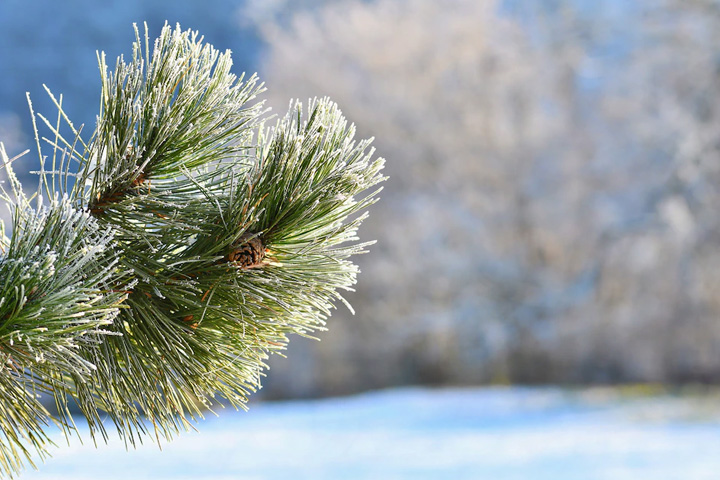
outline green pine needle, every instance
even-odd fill
[[[358,243],[357,231],[380,190],[368,191],[382,181],[382,159],[374,160],[369,140],[354,141],[355,131],[329,99],[310,100],[306,112],[298,101],[274,126],[266,129],[263,105],[254,100],[263,89],[254,76],[245,81],[231,73],[230,53],[219,53],[196,33],[166,26],[151,48],[146,26],[143,39],[137,29],[131,60],[118,59],[114,72],[108,73],[104,55],[99,56],[102,79],[101,108],[95,131],[86,142],[62,109],[62,99],[51,96],[59,110],[55,124],[37,115],[53,134],[48,139],[37,136],[41,167],[36,209],[32,208],[0,147],[12,192],[1,191],[14,212],[12,236],[3,240],[0,273],[0,473],[13,475],[36,454],[42,459],[50,442],[46,430],[54,421],[67,435],[75,429],[68,403],[78,405],[94,437],[108,439],[106,416],[129,446],[152,434],[155,440],[171,438],[219,404],[243,407],[249,394],[258,389],[268,355],[285,349],[290,334],[309,336],[322,329],[342,291],[352,289],[359,269],[349,259],[372,242]],[[37,398],[37,392],[54,397],[59,416],[53,419]],[[50,167],[40,148],[41,140],[53,148]]]

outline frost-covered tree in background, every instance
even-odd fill
[[[267,354],[285,349],[289,334],[310,335],[323,328],[340,291],[352,289],[358,270],[347,258],[363,251],[367,243],[357,243],[357,230],[378,191],[367,190],[381,181],[382,159],[373,160],[369,140],[354,141],[354,126],[348,125],[335,104],[326,99],[292,104],[289,113],[267,128],[265,111],[255,97],[263,89],[255,77],[244,79],[231,74],[231,56],[203,43],[196,33],[166,26],[154,44],[137,32],[130,60],[120,58],[111,73],[101,55],[102,90],[96,130],[88,137],[64,113],[60,96],[56,120],[33,114],[52,133],[37,140],[41,164],[39,188],[34,195],[27,195],[17,180],[5,149],[0,149],[8,182],[2,192],[12,211],[12,229],[0,245],[0,473],[12,475],[36,454],[44,458],[52,423],[69,435],[75,430],[70,407],[75,405],[87,420],[93,437],[107,438],[112,428],[102,422],[106,415],[122,438],[131,445],[147,434],[168,439],[222,400],[241,408],[250,392],[258,388]],[[39,393],[54,399],[58,415],[52,416],[39,400]],[[49,145],[51,153],[45,157],[41,144]]]
[[[518,367],[530,354],[536,329],[552,330],[553,324],[542,319],[556,319],[570,306],[574,289],[586,279],[598,233],[593,216],[580,209],[594,193],[577,173],[582,169],[581,147],[567,131],[582,132],[582,123],[566,107],[573,104],[573,82],[558,80],[572,75],[576,60],[564,54],[553,56],[535,47],[520,23],[498,13],[501,2],[465,0],[380,1],[343,1],[312,12],[299,12],[285,23],[261,25],[270,47],[263,69],[275,88],[303,96],[322,91],[343,100],[344,111],[370,134],[379,134],[378,147],[394,159],[390,173],[394,186],[384,198],[384,207],[366,226],[383,239],[374,261],[363,268],[372,281],[360,287],[357,300],[368,304],[361,314],[365,321],[342,325],[329,334],[335,339],[313,350],[318,379],[338,391],[350,390],[346,380],[359,378],[376,387],[401,382],[443,382],[460,383],[515,379],[537,362],[531,360]],[[377,341],[361,345],[351,340],[359,334],[377,336]],[[555,67],[560,61],[569,65],[563,71]],[[437,274],[428,282],[428,268]]]
[[[658,381],[662,383],[720,379],[720,318],[718,241],[720,86],[718,72],[720,17],[717,0],[610,2],[567,0],[327,0],[273,1],[258,21],[269,47],[262,70],[271,83],[270,101],[281,106],[286,100],[274,91],[301,97],[325,92],[342,103],[345,114],[363,128],[363,135],[378,135],[378,150],[392,159],[391,186],[380,211],[365,226],[382,245],[363,270],[366,277],[352,302],[362,307],[359,322],[344,322],[328,334],[333,340],[303,352],[315,372],[294,389],[288,389],[298,370],[278,375],[287,364],[281,361],[267,385],[279,395],[313,392],[322,387],[330,393],[405,383]],[[275,22],[267,19],[271,5],[280,4]],[[358,335],[374,341],[353,342]]]

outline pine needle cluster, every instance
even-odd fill
[[[41,165],[37,194],[27,197],[3,148],[0,153],[8,181],[1,194],[12,210],[12,232],[2,236],[0,264],[0,473],[13,476],[36,456],[44,459],[50,439],[47,429],[55,423],[69,436],[75,430],[71,409],[80,410],[94,439],[106,439],[113,429],[131,446],[150,434],[155,440],[170,439],[219,403],[243,408],[249,394],[258,388],[268,355],[285,349],[290,333],[309,336],[323,328],[342,291],[351,289],[359,270],[348,258],[363,251],[369,243],[358,243],[357,231],[380,190],[382,159],[374,159],[369,140],[359,140],[334,103],[326,99],[292,103],[288,114],[271,125],[258,97],[263,88],[255,76],[245,79],[232,74],[230,52],[220,53],[194,32],[166,26],[151,46],[147,26],[143,37],[137,28],[131,59],[119,58],[112,73],[99,55],[102,84],[100,110],[94,132],[86,140],[65,114],[61,101],[48,92],[59,110],[56,122],[31,112],[53,134],[43,137],[36,133]],[[53,398],[58,414],[51,415],[39,398]],[[45,157],[41,144],[49,145],[52,154]]]

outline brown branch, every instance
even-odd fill
[[[95,215],[102,215],[109,206],[117,202],[126,196],[132,191],[137,189],[144,184],[147,179],[146,172],[140,171],[129,184],[121,188],[113,190],[110,190],[98,195],[98,198],[90,204],[89,211]],[[129,146],[126,151],[125,158],[128,161],[133,154],[134,150],[132,146]],[[148,183],[148,193],[150,188]]]

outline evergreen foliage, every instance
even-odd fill
[[[158,441],[170,438],[221,401],[242,408],[249,393],[258,388],[268,354],[284,350],[290,334],[308,335],[323,329],[334,303],[355,283],[358,270],[348,257],[363,252],[368,243],[358,243],[357,230],[380,189],[367,190],[381,182],[382,159],[374,159],[368,140],[358,141],[335,104],[326,99],[291,104],[289,113],[268,128],[262,103],[255,100],[263,88],[254,76],[246,80],[232,75],[230,52],[219,53],[196,33],[166,26],[151,48],[146,26],[144,38],[137,31],[131,60],[118,59],[114,72],[108,73],[104,55],[99,57],[102,80],[101,107],[95,130],[86,142],[62,109],[62,97],[54,99],[59,111],[57,123],[33,113],[54,133],[47,139],[36,135],[42,165],[35,209],[15,178],[9,157],[0,149],[11,189],[2,192],[13,212],[11,237],[3,237],[0,265],[0,472],[12,476],[34,455],[46,456],[47,428],[54,422],[68,435],[74,430],[69,404],[76,405],[88,421],[93,438],[108,438],[105,415],[129,445],[152,433]],[[38,400],[38,392],[54,397],[59,415],[53,418]],[[52,147],[52,158],[42,156],[41,141]]]

